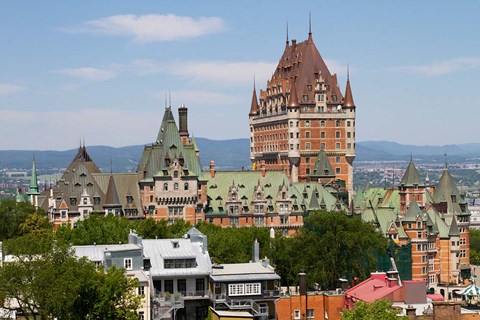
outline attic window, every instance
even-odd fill
[[[70,199],[70,205],[76,205],[77,203],[77,198],[73,197],[71,198]]]
[[[332,99],[334,102],[337,101],[337,96],[336,95],[332,95]]]
[[[456,203],[456,195],[451,195],[451,197],[452,203]]]
[[[128,204],[134,203],[133,202],[133,197],[131,195],[127,195],[126,198]]]
[[[179,248],[180,246],[178,241],[172,241],[172,244],[173,248]]]
[[[307,85],[307,89],[308,91],[312,91],[312,85]]]
[[[308,100],[308,95],[304,95],[303,98],[304,102],[307,102]]]
[[[94,205],[99,205],[100,203],[100,197],[96,196],[95,198],[94,196]]]

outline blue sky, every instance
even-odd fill
[[[345,87],[346,65],[350,64],[350,77],[357,110],[357,140],[389,140],[407,144],[426,145],[478,142],[480,111],[480,44],[479,1],[213,1],[0,1],[0,149],[66,150],[77,147],[82,137],[88,145],[122,146],[153,143],[163,114],[166,94],[170,93],[173,108],[185,104],[189,109],[189,130],[194,136],[215,139],[248,138],[248,118],[254,75],[259,89],[264,87],[285,47],[285,27],[288,20],[290,39],[306,40],[308,31],[308,15],[311,10],[313,39],[331,71],[338,74],[342,91]]]

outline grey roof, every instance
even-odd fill
[[[105,198],[105,206],[120,206],[120,202],[114,180],[113,175],[110,175],[109,182],[106,195]]]
[[[144,255],[150,258],[151,266],[150,273],[152,277],[185,276],[210,275],[211,263],[208,251],[203,252],[203,244],[200,242],[192,242],[190,239],[180,238],[178,239],[143,239]],[[164,259],[174,259],[177,258],[195,258],[197,265],[195,268],[189,268],[167,269],[164,268]],[[174,242],[178,243],[178,247],[174,248]]]
[[[417,185],[420,186],[424,186],[424,183],[420,176],[420,175],[415,166],[412,160],[410,160],[410,162],[404,174],[400,183],[400,185],[411,186]]]
[[[403,222],[413,222],[417,221],[417,217],[419,214],[421,218],[422,216],[422,220],[425,220],[425,218],[415,198],[413,198],[413,199],[408,207],[408,208],[407,212],[403,219]]]
[[[137,250],[141,249],[141,246],[133,244],[112,244],[108,245],[92,245],[76,246],[72,246],[76,256],[79,257],[85,257],[94,262],[100,261],[104,261],[104,256],[105,252],[122,251],[126,251]]]
[[[459,214],[463,213],[459,203],[465,203],[465,201],[462,197],[455,183],[453,178],[446,167],[443,172],[438,185],[434,192],[433,199],[435,203],[447,203],[447,213],[452,214]],[[454,195],[455,201],[451,200]]]
[[[321,149],[317,157],[317,159],[311,172],[310,176],[313,178],[334,178],[335,174],[333,169],[324,150],[322,149]]]
[[[219,264],[220,268],[216,267],[212,268],[212,272],[210,277],[213,281],[222,282],[247,281],[260,280],[279,280],[280,278],[275,272],[273,267],[268,264],[264,264],[261,262],[251,262],[249,263],[225,264],[220,265]]]
[[[452,220],[449,231],[449,236],[460,236],[460,232],[458,227],[455,215],[452,218]]]

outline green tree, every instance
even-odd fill
[[[22,231],[20,230],[20,226],[25,220],[29,214],[33,214],[35,212],[35,208],[29,203],[25,202],[16,203],[15,199],[8,198],[0,200],[0,241],[6,240],[22,234]]]
[[[376,320],[380,319],[385,320],[390,320],[409,319],[405,316],[399,316],[399,310],[392,309],[392,303],[388,301],[384,300],[378,300],[370,303],[367,303],[362,301],[358,301],[355,305],[354,309],[350,310],[346,309],[343,312],[342,320]]]
[[[139,304],[139,297],[135,297],[133,293],[138,284],[135,280],[125,277],[123,268],[97,272],[93,263],[84,258],[78,259],[70,248],[61,242],[54,239],[51,234],[47,235],[28,234],[24,236],[9,240],[5,244],[5,251],[14,258],[0,266],[0,297],[1,307],[8,309],[19,309],[27,318],[38,319],[86,319],[88,315],[96,315],[95,319],[132,319]],[[105,313],[109,305],[116,309],[115,313]],[[18,307],[12,304],[12,300],[18,302]]]
[[[29,233],[39,235],[47,235],[53,231],[53,227],[49,220],[47,216],[37,212],[27,215],[26,219],[19,225],[20,230],[22,234],[27,234]]]
[[[273,261],[277,271],[287,285],[298,284],[298,273],[302,268],[306,272],[309,285],[317,282],[323,289],[333,289],[338,286],[338,278],[357,276],[364,279],[376,266],[376,254],[385,252],[387,241],[371,224],[363,222],[360,217],[351,217],[342,213],[319,211],[311,214],[305,220],[304,227],[290,240],[278,240],[274,241]]]

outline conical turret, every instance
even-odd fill
[[[291,83],[291,88],[289,97],[288,106],[290,108],[299,108],[300,106],[300,105],[297,94],[295,83],[293,80]]]
[[[252,98],[251,107],[249,114],[250,116],[254,116],[258,114],[259,112],[259,106],[256,91],[255,85],[254,85]]]
[[[354,102],[350,84],[349,75],[347,75],[347,82],[346,87],[344,100],[343,107],[346,108],[355,108],[355,104]]]

